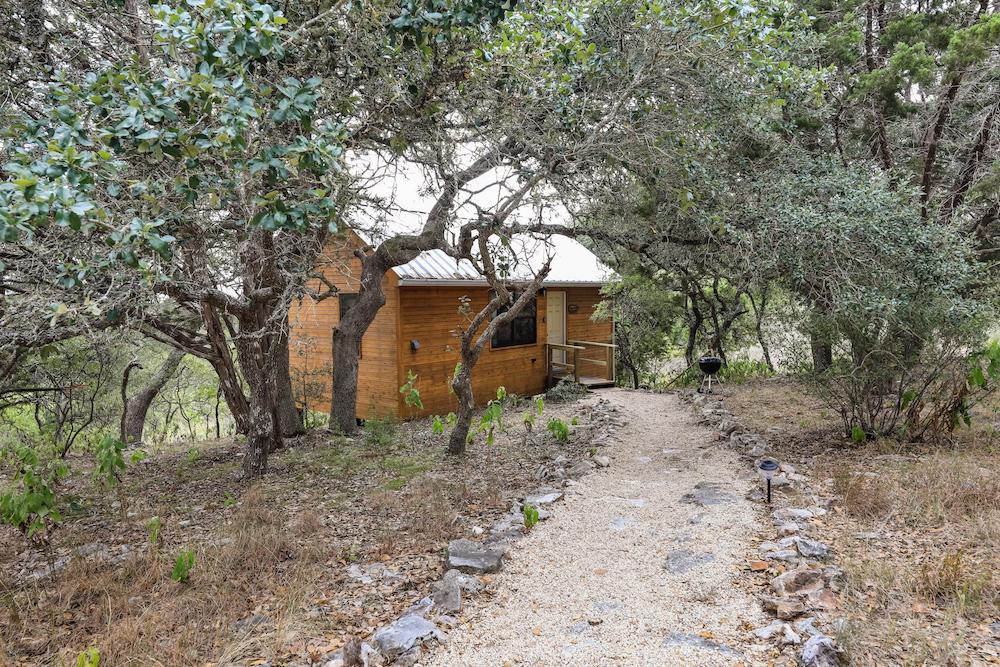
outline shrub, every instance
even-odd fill
[[[28,446],[18,445],[10,449],[8,453],[15,459],[16,469],[11,484],[0,496],[0,520],[22,532],[30,542],[47,543],[51,531],[63,520],[57,508],[56,490],[59,479],[68,473],[67,465],[58,460],[48,464],[41,463],[35,450]]]
[[[158,544],[160,540],[160,535],[162,527],[162,521],[159,516],[153,516],[146,522],[146,528],[149,542],[152,547]]]

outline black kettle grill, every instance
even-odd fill
[[[722,367],[722,358],[715,356],[707,355],[698,358],[698,365],[703,374],[703,379],[701,387],[697,390],[701,393],[712,393],[712,389],[713,377],[716,383],[721,384],[721,380],[716,376]]]

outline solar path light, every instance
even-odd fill
[[[758,465],[758,472],[762,478],[766,480],[767,490],[767,503],[771,505],[772,499],[772,487],[771,480],[778,471],[780,467],[779,463],[773,459],[765,458]]]

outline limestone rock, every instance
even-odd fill
[[[825,559],[829,554],[829,549],[825,543],[803,537],[798,537],[796,544],[798,551],[804,556],[810,558],[814,558]]]
[[[737,656],[742,655],[729,646],[713,640],[705,638],[699,635],[671,632],[664,640],[663,644],[666,646],[687,646],[706,650],[715,651],[726,655]]]
[[[593,461],[600,467],[604,468],[610,466],[611,462],[610,457],[603,455],[593,456]]]
[[[459,583],[454,577],[449,579],[443,579],[435,585],[432,596],[433,606],[435,612],[446,614],[451,614],[462,610],[462,591]]]
[[[563,497],[563,493],[555,489],[548,488],[541,489],[525,497],[523,504],[532,506],[536,508],[551,504],[559,500]]]
[[[787,595],[802,594],[821,590],[824,584],[821,570],[805,567],[801,567],[782,574],[772,580],[771,584],[773,589],[780,595]]]
[[[774,620],[768,625],[757,629],[753,631],[753,634],[760,639],[768,640],[773,638],[783,631],[784,627],[788,625],[780,620]]]
[[[777,527],[778,534],[783,536],[787,536],[795,534],[800,530],[798,524],[793,521],[785,521],[787,522],[780,523]]]
[[[442,578],[442,582],[451,581],[456,581],[461,590],[470,593],[478,593],[482,588],[482,584],[478,577],[473,575],[465,574],[456,569],[449,569]]]
[[[818,635],[810,638],[805,644],[800,655],[800,660],[802,667],[839,667],[840,663],[840,658],[832,639],[823,635]]]
[[[811,510],[802,508],[783,508],[773,512],[772,516],[775,520],[780,522],[809,519],[815,516]]]
[[[499,546],[482,544],[465,539],[458,539],[449,543],[448,552],[448,566],[467,573],[479,573],[494,572],[500,569],[505,549]]]
[[[390,659],[396,658],[413,648],[417,643],[433,637],[441,637],[435,625],[429,621],[415,614],[408,614],[401,617],[391,624],[375,632],[374,641],[382,653]]]
[[[806,609],[804,603],[796,598],[783,597],[779,598],[765,598],[763,602],[766,609],[782,620],[791,620],[805,613]]]
[[[693,491],[682,496],[681,501],[688,504],[694,504],[704,506],[728,503],[735,501],[735,496],[731,493],[727,491],[724,485],[712,482],[699,482],[695,486]]]
[[[664,569],[673,574],[683,574],[699,566],[714,560],[714,555],[711,553],[697,553],[688,549],[679,549],[672,552],[668,555],[664,564]]]

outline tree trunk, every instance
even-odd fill
[[[203,303],[202,316],[208,341],[215,355],[209,360],[219,378],[219,388],[233,417],[237,433],[248,434],[250,427],[250,407],[242,387],[226,334],[221,321],[213,306]]]
[[[754,312],[755,318],[755,326],[756,336],[761,347],[764,358],[769,371],[773,373],[775,369],[763,331],[763,323],[767,301],[767,288],[765,287],[760,296],[759,304],[754,298],[752,293],[748,290],[747,294]]]
[[[448,454],[453,455],[460,455],[465,452],[472,421],[475,410],[475,402],[471,380],[471,367],[463,362],[462,368],[452,381],[452,385],[458,400],[458,406],[456,422],[449,439]]]
[[[173,349],[147,384],[135,395],[127,401],[124,407],[124,415],[122,424],[121,441],[127,445],[137,445],[142,443],[144,427],[148,411],[155,398],[175,373],[185,355],[181,350]]]
[[[287,328],[277,337],[276,344],[275,381],[277,393],[276,405],[278,421],[283,437],[293,437],[303,434],[305,430],[302,419],[296,405],[291,383],[288,338]]]
[[[832,367],[832,344],[827,340],[822,339],[818,334],[812,333],[810,336],[810,344],[812,356],[814,373],[822,373]]]
[[[245,328],[237,339],[237,344],[241,370],[249,391],[249,416],[246,433],[247,443],[242,467],[244,479],[253,479],[261,476],[267,472],[268,454],[281,447],[280,430],[275,420],[275,409],[273,373],[267,373],[267,349],[261,349],[262,337],[253,336]]]
[[[382,286],[382,279],[391,266],[391,261],[383,254],[364,256],[357,300],[347,313],[341,313],[340,322],[333,332],[332,395],[330,413],[330,425],[346,435],[357,430],[357,404],[358,374],[362,337],[377,315],[379,310],[385,303],[385,296]]]
[[[640,377],[638,371],[634,366],[630,370],[632,375],[633,381],[633,385],[634,389],[640,389]]]

